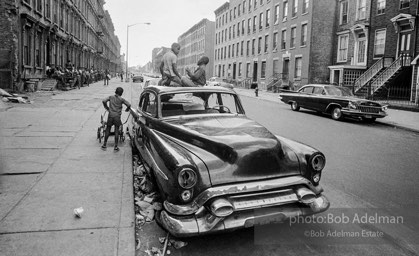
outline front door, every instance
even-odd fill
[[[236,63],[233,63],[233,79],[236,79]]]
[[[408,31],[404,32],[402,30],[399,35],[398,51],[398,55],[405,54],[409,55],[410,54],[411,44],[411,40],[412,36],[411,35],[412,31]]]
[[[253,77],[252,75],[253,79],[253,82],[256,82],[257,80],[257,79],[258,63],[256,62],[254,62],[253,67]]]
[[[367,43],[365,34],[364,33],[360,33],[358,36],[358,39],[356,43],[356,50],[355,61],[357,65],[366,65],[366,43]]]

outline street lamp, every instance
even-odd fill
[[[128,66],[129,68],[128,61],[128,48],[129,42],[128,44],[129,34],[129,28],[136,25],[140,24],[151,25],[151,23],[149,22],[145,22],[143,23],[137,23],[129,25],[127,25],[127,41],[126,58],[126,82],[130,81],[129,80],[128,75]]]

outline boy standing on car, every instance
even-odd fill
[[[107,121],[107,125],[105,133],[104,144],[102,145],[102,149],[106,149],[107,142],[110,132],[112,126],[114,126],[115,134],[115,141],[114,150],[119,151],[118,145],[119,135],[119,127],[122,125],[121,118],[123,104],[126,105],[126,112],[128,112],[131,106],[129,102],[122,97],[123,92],[123,88],[119,87],[115,90],[115,95],[107,97],[103,101],[103,105],[105,109],[109,112]],[[108,103],[109,101],[109,107]]]

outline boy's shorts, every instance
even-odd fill
[[[107,121],[107,126],[111,127],[113,125],[117,126],[121,126],[122,124],[120,116],[110,117],[109,115]]]

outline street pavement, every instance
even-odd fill
[[[131,100],[131,84],[120,82],[116,79],[112,79],[108,87],[99,82],[83,88],[69,91],[39,92],[29,94],[34,104],[21,104],[5,103],[0,106],[0,206],[0,255],[135,255],[132,165],[132,154],[128,138],[120,147],[120,152],[113,152],[114,136],[109,138],[107,151],[102,150],[96,137],[101,115],[104,111],[101,100],[109,95],[113,95],[116,87],[121,85],[125,90],[123,97]],[[73,210],[81,206],[84,210],[79,219],[74,215]],[[123,112],[122,122],[126,120],[128,114]]]
[[[394,109],[387,109],[388,117],[376,119],[376,122],[387,125],[393,126],[394,128],[398,128],[412,131],[419,132],[419,112],[415,112],[411,111]],[[257,98],[261,100],[265,100],[269,101],[280,102],[281,104],[285,104],[278,99],[279,94],[266,91],[259,90],[258,96]],[[236,88],[234,89],[239,95],[243,96],[256,98],[255,93],[253,89]]]
[[[100,115],[104,113],[101,101],[104,97],[113,94],[116,87],[121,85],[125,90],[123,97],[132,102],[137,100],[139,90],[131,90],[134,84],[112,79],[109,86],[103,86],[102,81],[87,87],[65,92],[37,92],[31,95],[34,104],[1,103],[0,109],[0,235],[1,255],[131,255],[135,254],[133,185],[132,174],[132,154],[128,139],[121,145],[119,153],[113,151],[113,137],[110,137],[107,151],[100,150],[100,144],[96,138],[96,132],[100,122]],[[387,117],[376,121],[395,127],[419,132],[419,112],[413,112],[390,109]],[[258,99],[279,102],[278,95],[260,90]],[[255,97],[254,90],[235,88],[237,93],[245,97]],[[73,210],[82,206],[84,210],[79,219],[74,215]],[[124,111],[122,121],[126,120],[128,116]]]

